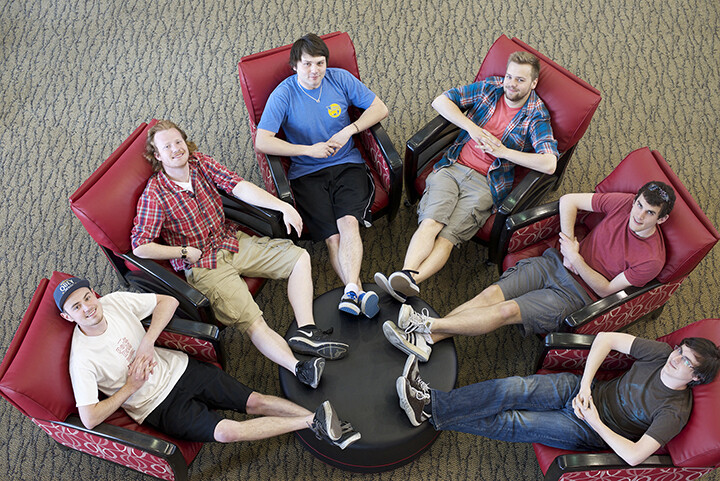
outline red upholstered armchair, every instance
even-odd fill
[[[588,305],[567,317],[561,327],[578,333],[595,334],[601,331],[617,331],[649,313],[654,319],[660,314],[664,305],[684,280],[717,242],[720,235],[662,156],[646,147],[630,153],[594,190],[599,193],[610,192],[636,193],[641,186],[652,180],[662,181],[672,186],[676,193],[676,202],[668,220],[660,226],[664,236],[667,256],[665,266],[656,279],[641,287],[630,287]],[[521,259],[540,255],[547,247],[557,247],[559,230],[558,201],[525,211],[508,218],[501,240],[502,252],[507,252],[502,265],[503,270],[509,268]],[[581,236],[593,228],[601,218],[601,214],[594,213],[587,215],[579,214],[576,224],[576,235]]]
[[[360,151],[372,174],[375,185],[375,200],[372,207],[373,219],[388,215],[390,220],[394,218],[399,207],[402,191],[402,162],[390,139],[381,124],[380,123],[354,136],[355,145]],[[248,112],[252,138],[254,146],[257,128],[269,96],[281,81],[294,74],[289,65],[289,55],[291,44],[244,57],[239,61],[239,73],[243,96]],[[294,205],[294,200],[286,174],[290,163],[289,159],[255,152],[267,191]],[[344,68],[360,80],[354,46],[348,34],[342,31],[321,36],[330,50],[329,67]],[[351,112],[351,117],[355,119],[360,115],[359,111]],[[282,137],[282,131],[277,136]]]
[[[513,189],[497,212],[491,216],[473,239],[488,247],[488,261],[499,265],[502,260],[498,251],[499,239],[506,218],[510,215],[537,205],[549,190],[557,188],[578,142],[584,134],[601,99],[600,92],[584,81],[516,38],[510,39],[503,34],[494,42],[483,61],[474,81],[482,80],[490,76],[504,76],[509,55],[518,50],[531,52],[540,59],[541,69],[536,90],[550,112],[552,129],[557,142],[560,155],[555,173],[551,175],[516,166]],[[406,195],[410,204],[417,202],[424,192],[426,179],[435,164],[459,135],[460,129],[441,116],[437,116],[407,141],[404,166],[404,174]]]
[[[618,456],[611,452],[575,452],[552,448],[539,444],[533,445],[542,472],[546,481],[612,480],[695,480],[720,466],[720,412],[717,408],[720,401],[720,379],[709,384],[693,387],[693,410],[688,423],[679,434],[642,464],[632,467],[628,465]],[[581,373],[594,336],[563,333],[556,333],[546,336],[544,349],[538,364],[538,374],[544,374],[563,371],[572,371]],[[720,319],[704,319],[658,339],[672,346],[677,345],[686,337],[705,337],[720,345]],[[614,377],[626,370],[634,359],[613,351],[598,373],[598,378],[605,379]]]
[[[203,444],[174,439],[147,426],[137,424],[121,409],[93,429],[85,428],[78,415],[70,380],[68,363],[74,324],[61,318],[53,300],[53,293],[56,286],[70,275],[54,272],[50,280],[43,278],[37,289],[0,366],[0,394],[59,444],[107,460],[112,461],[163,480],[186,480],[189,465],[198,453]],[[224,361],[219,341],[219,331],[216,326],[175,318],[169,324],[158,340],[158,345],[184,351],[196,358],[222,366]]]
[[[209,301],[206,297],[187,283],[184,278],[176,274],[168,262],[141,259],[131,253],[130,236],[138,200],[152,172],[150,165],[142,156],[148,129],[157,122],[153,120],[149,124],[143,123],[133,133],[70,197],[71,208],[91,236],[99,245],[123,283],[132,285],[141,291],[167,294],[176,297],[180,303],[180,310],[187,318],[203,322],[216,323]],[[285,236],[285,229],[279,212],[256,208],[220,191],[223,197],[225,215],[255,233],[276,237]],[[257,293],[266,279],[245,278],[252,293]]]

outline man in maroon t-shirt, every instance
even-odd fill
[[[590,193],[568,194],[561,197],[559,207],[561,230],[558,250],[550,247],[540,256],[522,260],[503,274],[499,280],[443,318],[433,318],[415,311],[408,305],[402,305],[396,324],[388,320],[383,326],[384,334],[392,344],[407,353],[416,355],[421,361],[427,361],[431,352],[431,344],[454,335],[481,335],[508,324],[520,324],[524,333],[543,333],[555,331],[564,317],[599,298],[608,296],[631,285],[641,287],[656,277],[665,265],[665,248],[662,233],[658,226],[667,220],[675,201],[675,193],[670,185],[655,180],[642,186],[636,195],[621,193],[597,194]],[[605,213],[604,218],[581,242],[575,238],[574,226],[578,210]]]

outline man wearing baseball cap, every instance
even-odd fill
[[[71,277],[61,282],[54,291],[54,299],[63,318],[76,324],[72,340],[69,367],[73,389],[80,417],[86,427],[93,428],[121,407],[138,423],[146,423],[172,436],[186,440],[206,442],[212,441],[225,442],[258,440],[306,428],[312,429],[319,438],[343,448],[361,437],[348,423],[341,423],[329,402],[325,401],[313,413],[287,400],[255,392],[215,366],[189,358],[185,353],[154,346],[155,341],[174,315],[178,302],[175,298],[159,294],[115,292],[98,299],[87,280]],[[210,407],[262,416],[251,420],[239,421],[224,418]],[[150,326],[146,332],[140,320],[151,315]],[[98,390],[108,397],[100,401]]]

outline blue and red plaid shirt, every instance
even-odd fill
[[[195,151],[189,158],[190,180],[194,192],[186,190],[167,178],[163,171],[157,172],[151,176],[138,202],[137,211],[131,235],[131,244],[133,249],[141,245],[161,239],[169,245],[174,246],[188,245],[202,250],[202,257],[191,267],[217,268],[217,250],[224,249],[234,252],[239,252],[239,243],[235,236],[237,229],[236,225],[225,218],[218,187],[230,193],[242,178],[208,156]],[[170,259],[171,264],[176,271],[181,271],[191,266],[181,259]]]
[[[500,140],[507,148],[525,152],[548,153],[559,157],[557,142],[553,136],[549,113],[538,95],[532,90],[528,99],[523,107],[508,124]],[[478,125],[483,126],[490,120],[495,111],[496,103],[503,95],[503,77],[489,77],[482,81],[445,91],[444,95],[461,108],[469,108],[466,116]],[[497,157],[490,167],[487,176],[496,209],[511,191],[514,179],[514,163]],[[456,162],[464,144],[471,138],[467,131],[462,130],[458,137],[445,154],[434,166],[434,170],[449,166]]]

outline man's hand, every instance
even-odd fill
[[[592,399],[592,396],[588,396],[587,400],[584,404],[580,402],[578,406],[575,410],[576,415],[581,419],[585,421],[592,427],[597,430],[596,428],[600,422],[599,414],[595,405]],[[575,401],[572,402],[575,404]]]
[[[328,143],[333,143],[339,146],[336,151],[343,147],[356,132],[357,134],[357,130],[354,124],[350,124],[332,136],[328,141]]]
[[[134,360],[141,359],[147,359],[149,363],[153,363],[155,351],[154,350],[154,343],[147,338],[148,337],[143,337],[136,351],[135,358]]]
[[[303,222],[301,216],[293,206],[286,204],[288,206],[282,211],[283,215],[283,220],[286,227],[287,233],[290,234],[293,228],[296,232],[299,237],[302,233],[303,227]]]
[[[186,262],[191,265],[194,264],[199,261],[199,260],[202,256],[202,252],[201,250],[191,246],[188,246],[187,249],[188,252],[186,256]]]
[[[488,131],[478,126],[477,127],[468,132],[472,140],[474,140],[479,148],[484,152],[492,155],[496,157],[504,157],[503,153],[507,150],[500,140],[493,135]]]
[[[563,257],[563,265],[569,270],[576,274],[578,274],[575,264],[581,257],[579,253],[579,243],[576,238],[571,238],[561,232],[559,236],[560,238],[560,243],[561,253]]]
[[[127,378],[125,383],[131,391],[133,393],[140,389],[149,378],[157,362],[150,359],[146,356],[141,357],[136,357],[129,366]]]
[[[592,402],[591,393],[591,389],[588,387],[581,387],[578,393],[574,399],[573,398],[572,404],[575,414],[579,419],[584,419],[584,415],[583,412],[588,409]]]
[[[325,142],[319,142],[308,147],[305,155],[315,158],[326,158],[332,156],[345,144],[341,144],[332,138]]]

